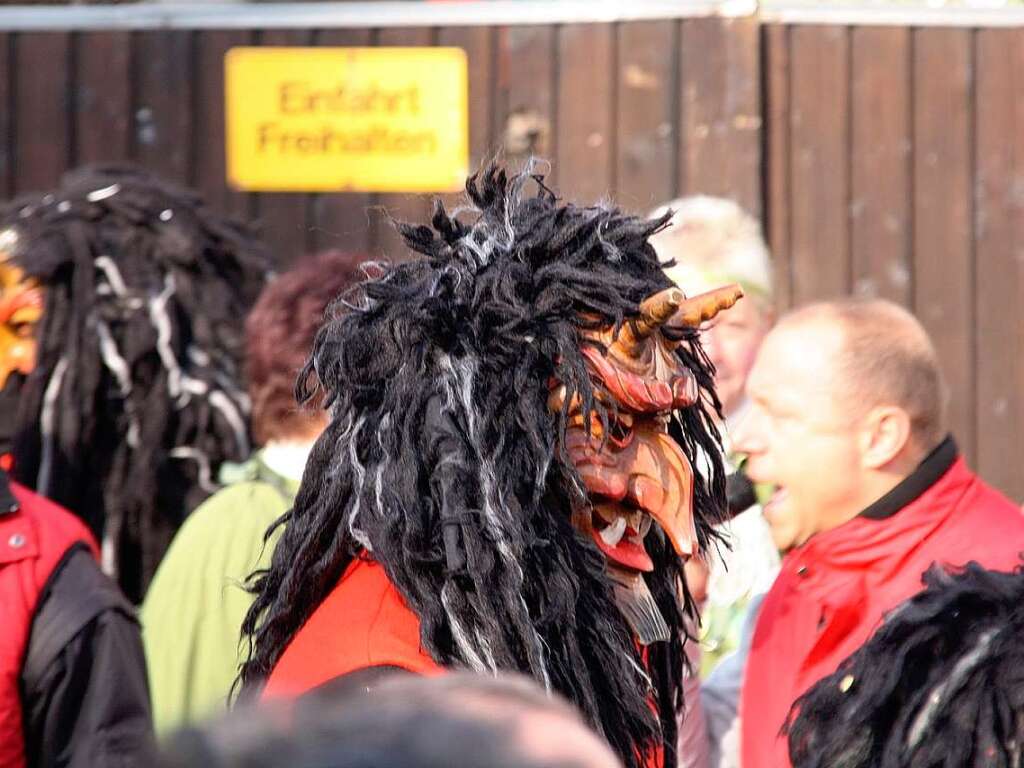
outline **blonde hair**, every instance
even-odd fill
[[[673,211],[670,226],[650,238],[661,262],[676,262],[665,269],[666,274],[686,292],[692,294],[731,282],[738,282],[763,309],[771,309],[773,301],[771,258],[758,221],[732,200],[706,196],[692,196],[671,201],[652,212],[652,218]]]

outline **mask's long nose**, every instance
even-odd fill
[[[626,496],[626,501],[648,513],[659,525],[680,557],[691,557],[697,554],[699,547],[693,514],[693,472],[689,462],[676,443],[666,433],[646,431],[635,439],[635,458],[631,464]]]

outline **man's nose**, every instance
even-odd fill
[[[711,360],[717,366],[718,345],[717,340],[717,336],[713,327],[703,329],[700,335],[700,342],[705,352]]]
[[[763,442],[761,426],[762,420],[757,412],[756,407],[751,407],[737,419],[729,423],[728,428],[733,451],[737,453],[750,454],[763,450]]]

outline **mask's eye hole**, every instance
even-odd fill
[[[14,334],[19,338],[24,339],[28,339],[32,338],[34,329],[34,323],[28,322],[12,322],[10,326]]]
[[[41,313],[39,309],[31,306],[21,306],[14,311],[7,319],[7,324],[14,334],[20,338],[31,338],[36,324],[40,318]]]
[[[616,419],[610,422],[608,432],[608,440],[618,448],[627,448],[634,438],[634,432],[631,420]]]

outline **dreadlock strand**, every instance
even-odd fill
[[[89,167],[68,173],[51,195],[22,197],[0,211],[0,226],[12,226],[19,235],[13,258],[45,291],[44,315],[36,331],[38,364],[22,388],[14,448],[16,478],[76,512],[115,556],[108,564],[129,597],[138,602],[180,520],[213,489],[212,477],[223,460],[240,460],[249,453],[248,404],[241,386],[242,320],[267,278],[268,255],[246,227],[220,218],[204,208],[198,196],[136,168]],[[53,426],[40,428],[41,415]]]

